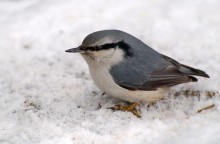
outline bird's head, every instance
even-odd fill
[[[81,45],[79,47],[66,50],[66,52],[75,53],[80,53],[85,58],[88,63],[91,61],[98,61],[110,63],[113,62],[113,63],[118,62],[124,59],[124,57],[131,56],[132,54],[131,48],[129,44],[125,42],[126,38],[126,37],[130,36],[128,34],[118,30],[103,30],[105,31],[100,31],[89,34],[83,41]]]

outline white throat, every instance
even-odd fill
[[[118,48],[114,49],[113,48],[111,49],[98,51],[96,52],[92,51],[94,52],[90,52],[83,54],[82,55],[84,59],[85,59],[88,64],[90,69],[92,69],[94,67],[100,67],[108,69],[110,69],[110,67],[117,64],[122,61],[124,57],[124,53],[123,50],[122,50]]]
[[[121,62],[123,60],[124,54],[122,50],[120,49],[110,49],[108,50],[104,50],[99,53],[99,51],[97,52],[92,52],[95,54],[91,55],[83,54],[82,55],[88,64],[90,72],[91,75],[96,85],[104,92],[110,95],[111,95],[110,92],[113,89],[117,86],[114,81],[109,71],[112,66],[117,64]]]

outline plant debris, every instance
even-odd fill
[[[200,113],[205,110],[211,109],[215,107],[215,104],[210,104],[212,105],[209,105],[205,107],[198,110],[197,113]]]
[[[220,94],[218,91],[204,91],[206,92],[199,91],[187,90],[183,90],[181,91],[172,91],[174,92],[174,96],[181,96],[179,95],[188,96],[201,96],[203,94],[208,97],[211,98],[217,96],[219,96]]]

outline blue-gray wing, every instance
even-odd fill
[[[118,64],[113,66],[110,70],[110,72],[115,82],[122,87],[131,90],[145,90],[149,91],[151,90],[155,90],[162,87],[167,87],[179,84],[198,80],[194,77],[189,75],[196,75],[205,77],[209,77],[206,73],[200,70],[181,64],[174,60],[164,55],[158,53],[146,45],[141,44],[138,49],[132,52],[132,45],[130,45],[132,54],[131,56],[127,57],[123,61]]]

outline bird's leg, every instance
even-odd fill
[[[123,105],[119,105],[121,104],[115,105],[116,106],[109,108],[112,109],[114,111],[118,110],[131,112],[132,113],[136,116],[140,118],[141,116],[139,112],[137,111],[136,106],[140,106],[139,105],[138,103],[132,103],[130,104],[125,106]]]

